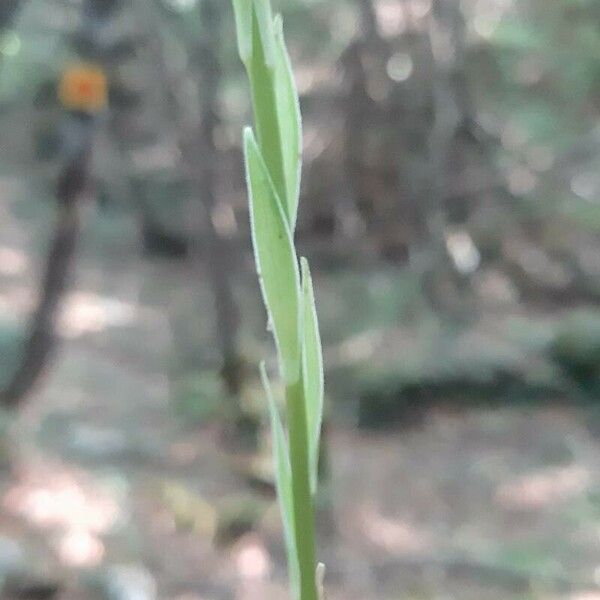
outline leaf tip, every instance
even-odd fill
[[[311,275],[309,263],[306,257],[300,257],[300,263],[301,273],[302,285],[305,290],[309,288],[311,283]]]
[[[303,274],[305,272],[309,273],[309,264],[307,258],[303,256],[300,257],[300,263]]]
[[[277,13],[274,18],[273,23],[275,35],[278,37],[283,35],[283,21],[282,17],[280,13]]]
[[[243,132],[243,137],[244,145],[245,147],[250,144],[252,143],[256,144],[254,133],[252,127],[248,126],[245,126]]]

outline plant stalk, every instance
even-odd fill
[[[300,580],[300,600],[318,600],[316,581],[316,561],[315,516],[314,505],[310,487],[309,460],[309,452],[307,432],[307,419],[305,403],[303,382],[300,378],[296,383],[286,385],[286,398],[288,421],[293,500],[294,528],[299,566]]]

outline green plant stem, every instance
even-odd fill
[[[310,487],[309,462],[309,453],[307,431],[307,419],[305,403],[303,382],[300,378],[297,382],[286,386],[286,398],[288,422],[292,479],[294,522],[294,528],[299,566],[300,578],[300,600],[318,600],[316,584],[316,554],[314,505]]]
[[[250,65],[248,72],[250,83],[258,144],[282,204],[284,211],[289,219],[284,167],[281,151],[281,136],[278,115],[273,67],[266,64],[258,23],[255,13],[253,11],[253,51]]]

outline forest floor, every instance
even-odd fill
[[[104,245],[102,259],[95,258],[98,241],[85,234],[75,282],[61,325],[62,339],[58,358],[18,417],[9,422],[7,466],[0,474],[0,571],[5,574],[24,573],[34,581],[58,581],[62,600],[104,598],[124,600],[284,600],[285,567],[277,509],[268,491],[250,486],[238,458],[223,450],[221,431],[214,422],[196,426],[174,415],[169,365],[177,351],[173,313],[197,287],[186,264],[142,259],[136,242],[125,229]],[[417,427],[365,434],[334,414],[327,436],[332,475],[323,500],[320,555],[328,568],[328,600],[456,599],[461,600],[551,599],[600,600],[600,442],[594,432],[590,408],[540,407],[524,409],[430,410]],[[3,320],[22,325],[34,301],[41,254],[37,240],[44,231],[39,221],[34,227],[7,201],[0,206],[0,314]],[[13,583],[13,597],[43,597],[22,595]]]

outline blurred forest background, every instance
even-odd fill
[[[600,595],[600,97],[600,2],[593,0],[280,0],[304,115],[304,177],[298,229],[298,251],[311,259],[326,351],[328,417],[319,521],[321,557],[328,565],[329,600],[461,599],[599,599]],[[251,120],[249,91],[236,53],[232,6],[225,0],[1,0],[0,5],[0,524],[0,582],[5,598],[226,600],[285,599],[285,562],[273,488],[262,392],[255,367],[262,356],[273,354],[253,270],[240,145],[242,126]]]

